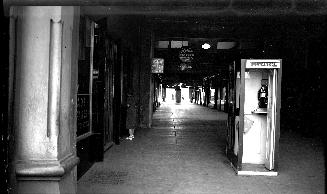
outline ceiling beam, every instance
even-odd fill
[[[30,6],[34,5],[51,6],[91,6],[90,9],[94,8],[98,11],[93,14],[111,15],[116,14],[122,14],[161,15],[190,15],[188,16],[200,15],[245,16],[258,16],[303,15],[327,15],[327,4],[326,0],[4,0],[3,3],[5,9],[11,6]]]

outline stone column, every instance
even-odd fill
[[[215,82],[214,88],[214,92],[215,90],[214,95],[214,109],[217,109],[218,93],[218,88]]]
[[[26,6],[24,7],[11,7],[11,17],[16,17],[16,24],[11,26],[15,27],[16,37],[14,53],[9,56],[16,56],[12,65],[15,67],[14,80],[14,104],[13,108],[14,116],[15,145],[14,152],[14,161],[17,191],[19,193],[76,193],[76,166],[78,162],[75,149],[76,139],[76,79],[76,71],[78,51],[78,41],[79,7],[66,7]]]
[[[207,83],[205,91],[206,98],[205,102],[206,100],[205,106],[208,106],[210,104],[211,94],[210,85],[211,84]]]
[[[223,85],[221,80],[219,83],[219,109],[217,110],[222,111],[223,111],[222,107],[223,93]]]

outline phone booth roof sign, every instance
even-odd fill
[[[281,64],[281,60],[279,59],[272,59],[274,60],[266,59],[257,59],[253,60],[246,60],[246,68],[264,68],[273,69],[280,68]]]

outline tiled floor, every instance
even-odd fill
[[[210,108],[191,104],[176,104],[164,104],[154,113],[153,122],[153,127],[149,129],[140,129],[135,132],[135,137],[132,141],[124,139],[120,145],[114,146],[106,152],[104,162],[96,163],[78,182],[78,193],[167,193],[325,193],[325,168],[322,141],[315,139],[303,138],[291,132],[281,134],[280,147],[279,175],[275,177],[253,176],[237,176],[230,166],[230,164],[225,155],[226,114]]]

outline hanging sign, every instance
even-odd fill
[[[256,59],[254,60],[247,60],[246,63],[246,68],[269,68],[267,69],[274,68],[280,68],[281,60],[274,60],[260,59]]]
[[[192,49],[188,47],[182,47],[181,51],[179,53],[179,59],[183,62],[185,63],[192,62],[194,58],[194,53]]]
[[[192,69],[192,66],[187,63],[182,63],[179,65],[179,69],[182,71],[190,69]]]
[[[163,73],[164,67],[164,59],[160,58],[153,58],[151,64],[151,72],[154,73]]]

